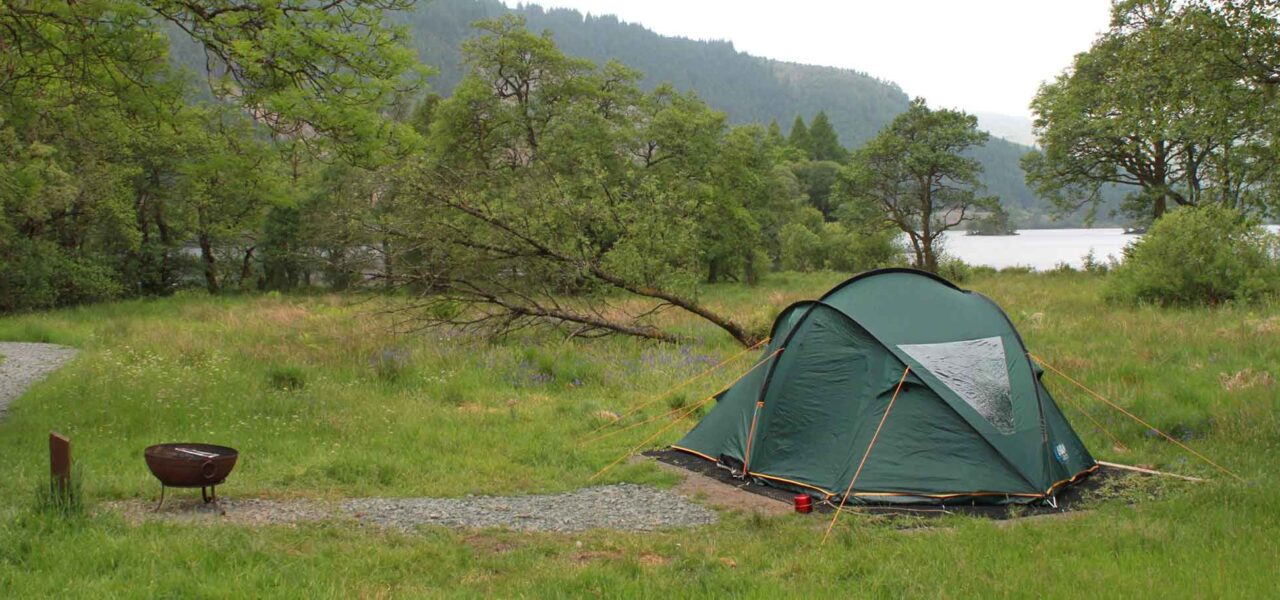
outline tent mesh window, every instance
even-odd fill
[[[953,342],[929,344],[899,345],[900,349],[933,374],[936,378],[953,391],[1001,433],[1008,434],[1015,431],[1011,395],[1011,388],[1002,337],[992,337]]]

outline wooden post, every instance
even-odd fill
[[[70,442],[68,438],[56,432],[50,432],[49,439],[51,477],[56,490],[65,493],[70,486],[71,476],[71,453]]]

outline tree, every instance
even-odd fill
[[[601,67],[563,55],[547,34],[532,34],[519,19],[509,17],[477,23],[482,34],[463,45],[468,75],[433,112],[429,145],[434,151],[416,168],[408,198],[384,231],[403,252],[396,256],[398,282],[430,292],[414,307],[424,322],[476,328],[498,335],[527,327],[553,326],[580,337],[618,333],[671,341],[681,337],[656,325],[651,316],[674,307],[711,322],[744,344],[754,343],[757,335],[697,300],[696,285],[707,266],[706,241],[710,215],[729,215],[729,227],[738,227],[749,214],[740,197],[767,197],[733,167],[764,157],[761,128],[742,133],[726,146],[724,118],[693,96],[662,86],[646,94],[635,84],[639,74],[614,62]],[[746,195],[717,188],[721,180]]]
[[[157,24],[157,18],[183,31],[206,52],[211,87],[219,95],[251,110],[260,122],[284,133],[312,135],[341,142],[334,147],[354,157],[369,158],[385,154],[417,139],[408,126],[398,126],[381,118],[380,111],[416,88],[422,74],[412,51],[405,46],[404,32],[387,24],[385,11],[408,8],[412,4],[404,0],[341,0],[319,3],[297,0],[270,2],[203,0],[106,0],[66,3],[44,0],[7,6],[0,16],[0,29],[15,40],[0,59],[0,93],[9,94],[24,85],[39,85],[43,91],[80,89],[81,98],[103,97],[122,88],[137,89],[154,87],[156,72],[166,70],[168,38]]]
[[[844,162],[848,157],[848,152],[839,142],[837,135],[824,111],[819,111],[812,120],[808,128],[808,148],[811,159],[817,161],[825,161]]]
[[[774,146],[782,146],[786,144],[786,138],[782,135],[781,130],[776,118],[771,120],[767,128],[767,138],[769,143]]]
[[[122,6],[114,12],[100,3],[81,5],[55,2],[8,3],[0,13],[0,156],[0,289],[0,311],[31,309],[108,299],[136,291],[136,283],[127,276],[141,272],[138,262],[142,241],[137,220],[150,205],[134,188],[147,165],[135,159],[135,153],[173,154],[174,138],[167,136],[163,124],[171,110],[181,105],[181,86],[174,82],[164,62],[165,42],[138,32],[147,30],[146,11]]]
[[[242,285],[247,281],[269,192],[264,182],[275,169],[268,165],[266,132],[274,133],[276,146],[311,146],[315,155],[381,164],[416,147],[418,136],[409,126],[384,117],[417,84],[420,73],[402,32],[384,22],[384,10],[408,6],[395,0],[232,2],[208,0],[96,0],[81,2],[38,1],[6,3],[0,11],[0,284],[0,311],[47,307],[130,295],[167,293],[177,286],[189,261],[184,245],[201,245],[202,272],[209,290],[221,289],[227,256],[237,252]],[[170,32],[184,31],[207,58],[201,62],[218,102],[195,103],[191,81],[169,65]]]
[[[212,67],[211,84],[216,94],[248,108],[260,122],[280,133],[335,142],[330,148],[356,161],[377,162],[412,147],[419,139],[408,125],[383,118],[383,111],[417,88],[426,72],[420,67],[403,30],[387,24],[387,13],[412,7],[409,0],[336,0],[318,3],[307,0],[279,0],[272,2],[205,0],[132,0],[185,32],[203,48]],[[130,0],[114,0],[124,5]]]
[[[754,285],[781,255],[782,228],[799,216],[803,202],[803,190],[792,172],[776,162],[776,150],[766,131],[756,124],[732,128],[723,138],[711,164],[711,197],[701,210],[699,240],[707,265],[709,282],[742,278]]]
[[[1223,51],[1216,54],[1213,58],[1234,67],[1241,76],[1263,86],[1274,87],[1280,86],[1280,0],[1228,0],[1222,2],[1223,26],[1209,32]]]
[[[188,158],[179,166],[177,187],[193,222],[191,228],[200,251],[203,275],[208,293],[219,294],[223,287],[217,250],[239,251],[240,286],[247,284],[248,267],[257,246],[259,232],[269,209],[279,194],[276,173],[280,170],[276,154],[252,134],[252,125],[244,116],[223,106],[193,110],[194,114],[183,132],[190,148]]]
[[[1042,150],[1024,158],[1027,181],[1064,211],[1097,204],[1105,185],[1133,186],[1124,208],[1131,215],[1143,221],[1158,219],[1174,205],[1191,206],[1211,201],[1246,212],[1264,212],[1274,208],[1275,154],[1270,133],[1277,114],[1275,95],[1260,92],[1259,84],[1233,67],[1244,39],[1251,37],[1250,25],[1233,25],[1224,12],[1208,4],[1147,0],[1116,3],[1111,28],[1086,52],[1077,56],[1071,68],[1039,91],[1032,104]]]
[[[880,217],[906,234],[913,253],[915,267],[936,273],[938,266],[938,240],[944,232],[974,218],[977,211],[998,206],[997,198],[979,196],[981,164],[965,155],[966,151],[985,142],[989,135],[978,129],[976,117],[954,110],[929,108],[922,98],[913,100],[908,110],[898,117],[854,155],[841,186],[854,200],[878,207]]]
[[[791,146],[809,155],[811,144],[808,129],[801,116],[797,115],[790,130],[788,140]]]
[[[832,193],[842,168],[842,164],[831,161],[821,160],[792,162],[791,170],[808,196],[809,203],[822,214],[823,220],[830,221],[835,220],[836,200]]]

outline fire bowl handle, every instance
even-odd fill
[[[217,473],[217,467],[212,460],[205,460],[201,466],[201,470],[203,477],[207,480],[211,480],[215,478]]]

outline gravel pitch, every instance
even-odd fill
[[[632,483],[587,488],[563,494],[508,497],[471,497],[452,499],[357,499],[344,502],[341,507],[358,520],[380,526],[408,530],[420,525],[438,525],[466,528],[504,527],[517,530],[567,532],[602,529],[648,531],[710,524],[716,522],[716,512],[673,493]]]
[[[3,417],[10,402],[18,397],[33,384],[61,366],[77,354],[75,349],[54,344],[32,343],[0,342],[0,356],[4,356],[0,363],[0,417]]]
[[[359,498],[336,502],[305,500],[222,499],[218,505],[204,504],[179,490],[157,513],[155,503],[137,499],[107,503],[105,508],[121,512],[129,521],[156,520],[205,523],[226,522],[247,525],[291,525],[305,522],[351,520],[374,527],[410,531],[419,526],[430,525],[467,529],[500,528],[529,531],[577,532],[595,529],[647,531],[697,526],[716,522],[717,514],[714,510],[692,502],[675,492],[634,484],[617,484],[587,488],[564,494],[502,497],[472,496],[461,498]]]

